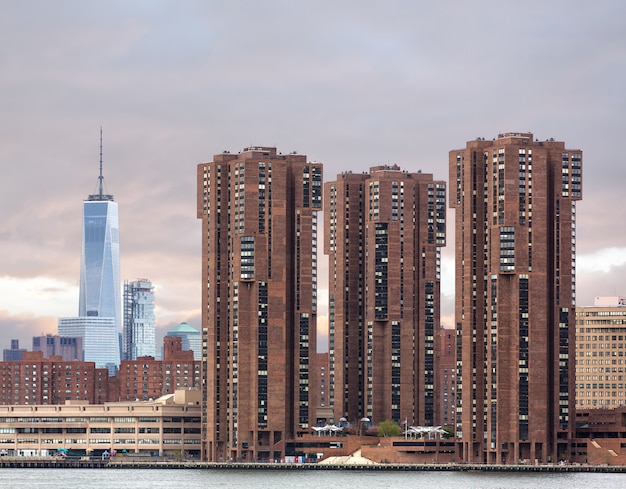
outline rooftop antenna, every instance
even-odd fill
[[[105,192],[104,184],[103,167],[103,142],[102,127],[100,127],[100,152],[99,165],[100,163],[98,182],[98,192],[93,194],[89,195],[87,200],[92,201],[114,201],[113,196]]]
[[[100,155],[99,161],[100,165],[99,182],[99,195],[101,199],[103,196],[103,170],[102,165],[103,167],[102,146],[102,125],[100,128]]]

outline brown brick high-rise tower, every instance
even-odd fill
[[[457,362],[457,431],[459,455],[466,462],[517,463],[521,458],[546,462],[567,455],[574,428],[575,320],[575,201],[582,199],[582,151],[565,149],[564,143],[551,140],[543,142],[534,141],[531,133],[506,133],[491,141],[479,139],[467,143],[466,148],[449,152],[450,183],[450,204],[456,211],[456,298]]]
[[[307,162],[306,156],[297,154],[281,155],[272,147],[251,147],[238,154],[223,153],[214,156],[213,162],[198,164],[198,218],[202,219],[203,347],[203,457],[210,461],[233,459],[245,461],[281,459],[284,455],[285,441],[296,437],[299,432],[308,432],[315,425],[316,391],[308,385],[313,377],[316,349],[317,212],[322,209],[322,164]]]
[[[435,363],[440,304],[440,247],[445,245],[445,182],[434,181],[432,174],[408,173],[395,165],[372,167],[369,173],[358,174],[346,173],[338,175],[337,180],[325,183],[324,208],[324,252],[329,255],[329,341],[331,388],[331,402],[334,406],[335,423],[344,418],[352,424],[366,417],[376,424],[385,420],[432,425],[435,419]]]

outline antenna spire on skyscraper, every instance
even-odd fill
[[[99,195],[102,199],[103,193],[103,167],[102,146],[102,125],[100,128],[100,156],[99,161],[100,165],[99,180]]]
[[[100,128],[100,143],[99,166],[98,188],[97,193],[88,196],[88,200],[92,201],[96,200],[107,201],[113,201],[113,195],[105,193],[104,185],[103,166],[103,144],[102,125]]]

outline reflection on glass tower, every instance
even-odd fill
[[[103,192],[102,156],[102,134],[101,132],[100,151],[100,173],[98,181],[98,193],[89,196],[83,204],[83,226],[80,280],[79,317],[115,318],[115,334],[106,335],[105,343],[98,346],[100,353],[89,352],[85,346],[85,360],[99,363],[98,367],[117,367],[120,363],[121,337],[122,332],[119,242],[118,205],[109,194]],[[100,364],[106,360],[106,365]]]
[[[154,309],[154,288],[148,279],[138,279],[130,282],[125,280],[124,287],[124,326],[123,330],[124,342],[122,351],[124,360],[135,360],[139,357],[144,356],[156,357],[156,327]]]

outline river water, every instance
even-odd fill
[[[578,473],[512,473],[422,472],[318,471],[275,471],[179,469],[0,469],[0,488],[93,489],[209,489],[213,488],[234,489],[294,489],[298,488],[383,489],[423,488],[428,489],[452,488],[463,489],[565,489],[590,488],[597,489],[626,487],[626,474]]]

